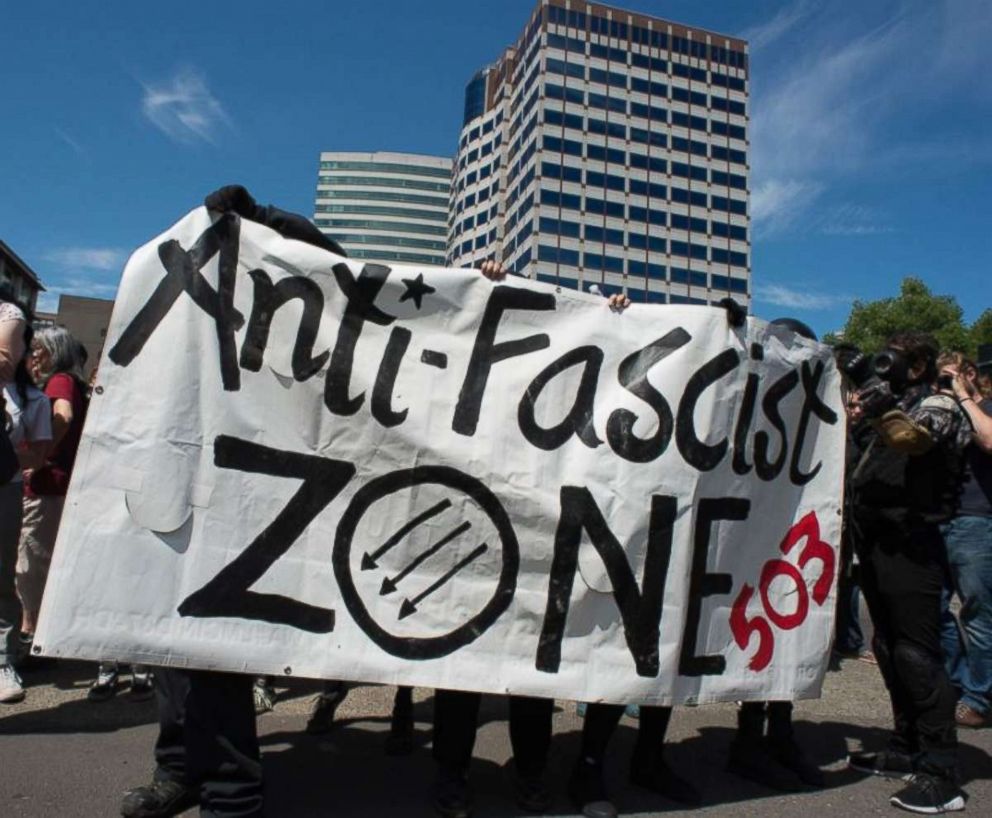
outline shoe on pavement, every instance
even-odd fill
[[[773,756],[763,740],[735,738],[731,743],[727,771],[768,788],[783,792],[800,792],[805,789],[804,782],[793,770],[783,765]]]
[[[803,783],[814,787],[821,788],[825,786],[825,779],[822,770],[811,761],[792,736],[788,738],[770,739],[767,740],[769,752],[778,763],[795,773]]]
[[[11,664],[0,665],[0,703],[14,703],[22,701],[25,697],[25,692],[20,677]]]
[[[154,693],[154,684],[152,674],[147,671],[132,672],[132,682],[129,695],[133,701],[144,701],[152,697]]]
[[[907,781],[913,776],[914,768],[912,757],[908,754],[892,750],[886,750],[878,752],[864,752],[852,753],[848,755],[847,762],[849,767],[858,771],[878,776],[901,779]]]
[[[199,800],[197,791],[189,786],[173,781],[155,781],[148,785],[132,789],[125,794],[120,810],[123,818],[166,818],[179,814],[197,804]]]
[[[690,806],[700,805],[702,801],[701,795],[695,787],[669,767],[664,761],[658,761],[652,764],[640,764],[635,760],[631,767],[630,776],[631,783],[649,790],[678,803]]]
[[[337,708],[341,700],[339,696],[327,696],[319,693],[314,702],[313,707],[305,728],[305,732],[312,735],[320,735],[331,731],[334,726],[334,719]],[[389,739],[387,739],[387,754],[389,754]],[[392,738],[392,729],[390,736]]]
[[[87,696],[88,700],[95,702],[99,702],[106,701],[113,697],[117,691],[119,684],[119,673],[116,665],[106,666],[101,665],[99,669],[97,678],[88,691]]]
[[[941,814],[947,812],[964,810],[966,795],[956,784],[946,778],[923,773],[913,775],[908,785],[890,798],[890,803],[905,810],[921,814]]]
[[[442,772],[438,778],[434,789],[433,804],[436,811],[443,818],[470,818],[474,806],[471,788],[463,775],[459,774]]]
[[[267,677],[257,677],[253,685],[253,693],[254,709],[257,716],[273,710],[276,696],[274,689]]]
[[[551,793],[546,784],[542,775],[523,775],[518,773],[515,782],[515,792],[517,804],[524,810],[531,813],[542,814],[550,809],[553,799]]]
[[[568,794],[575,808],[590,818],[616,818],[617,810],[610,800],[605,787],[602,764],[581,758],[574,767],[568,782]]]
[[[986,715],[976,710],[965,703],[959,701],[956,706],[955,713],[955,721],[958,726],[975,729],[986,726]]]

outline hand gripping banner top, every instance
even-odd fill
[[[839,550],[844,430],[838,375],[828,348],[754,319],[734,329],[719,307],[635,305],[618,314],[601,298],[512,276],[496,284],[473,271],[360,263],[284,237],[257,223],[199,208],[133,255],[125,269],[63,517],[35,644],[46,655],[616,702],[669,703],[818,696],[829,651]]]

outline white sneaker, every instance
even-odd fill
[[[25,696],[25,692],[23,688],[21,679],[12,666],[8,664],[0,665],[0,703],[15,703],[23,700]]]
[[[101,663],[99,666],[97,679],[91,686],[87,694],[88,700],[96,702],[106,701],[116,694],[119,684],[119,669],[117,663]]]

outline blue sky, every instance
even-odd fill
[[[0,16],[4,39],[4,75],[0,88],[0,235],[39,273],[53,296],[65,291],[111,298],[126,255],[177,219],[219,184],[241,181],[261,200],[311,215],[320,150],[387,150],[453,154],[467,79],[517,37],[534,4],[531,0],[332,2],[92,2],[4,4]],[[751,157],[754,311],[765,318],[796,314],[821,332],[842,326],[853,298],[872,299],[894,294],[904,275],[921,276],[936,292],[956,295],[970,321],[992,302],[992,90],[986,50],[992,38],[992,4],[983,0],[792,0],[629,1],[629,7],[682,23],[747,37],[752,48]]]

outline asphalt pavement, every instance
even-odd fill
[[[152,748],[157,728],[154,701],[132,702],[124,688],[112,701],[91,704],[84,695],[96,668],[88,663],[63,661],[25,673],[29,693],[24,703],[0,706],[0,817],[5,818],[95,817],[117,815],[122,792],[149,780],[152,770]],[[393,694],[390,688],[363,686],[353,691],[338,711],[340,725],[325,737],[305,735],[306,716],[319,683],[292,679],[280,688],[275,710],[259,717],[268,813],[272,817],[432,816],[429,797],[434,770],[430,754],[431,690],[416,690],[417,747],[409,758],[389,758],[383,751]],[[887,700],[876,666],[850,659],[828,674],[822,699],[796,703],[796,735],[813,760],[826,770],[827,786],[822,790],[782,795],[735,777],[724,770],[735,723],[735,707],[731,704],[676,709],[669,732],[668,761],[703,792],[704,806],[693,812],[708,816],[829,816],[900,815],[887,801],[900,784],[847,770],[843,762],[847,750],[882,746],[890,723]],[[486,697],[472,771],[478,818],[522,815],[512,796],[505,700]],[[681,814],[675,804],[626,784],[626,770],[636,731],[637,721],[625,717],[612,743],[606,779],[621,815]],[[960,731],[960,761],[969,815],[992,815],[992,729]],[[555,793],[554,815],[572,815],[564,785],[577,753],[581,723],[571,702],[558,702],[548,779]]]

